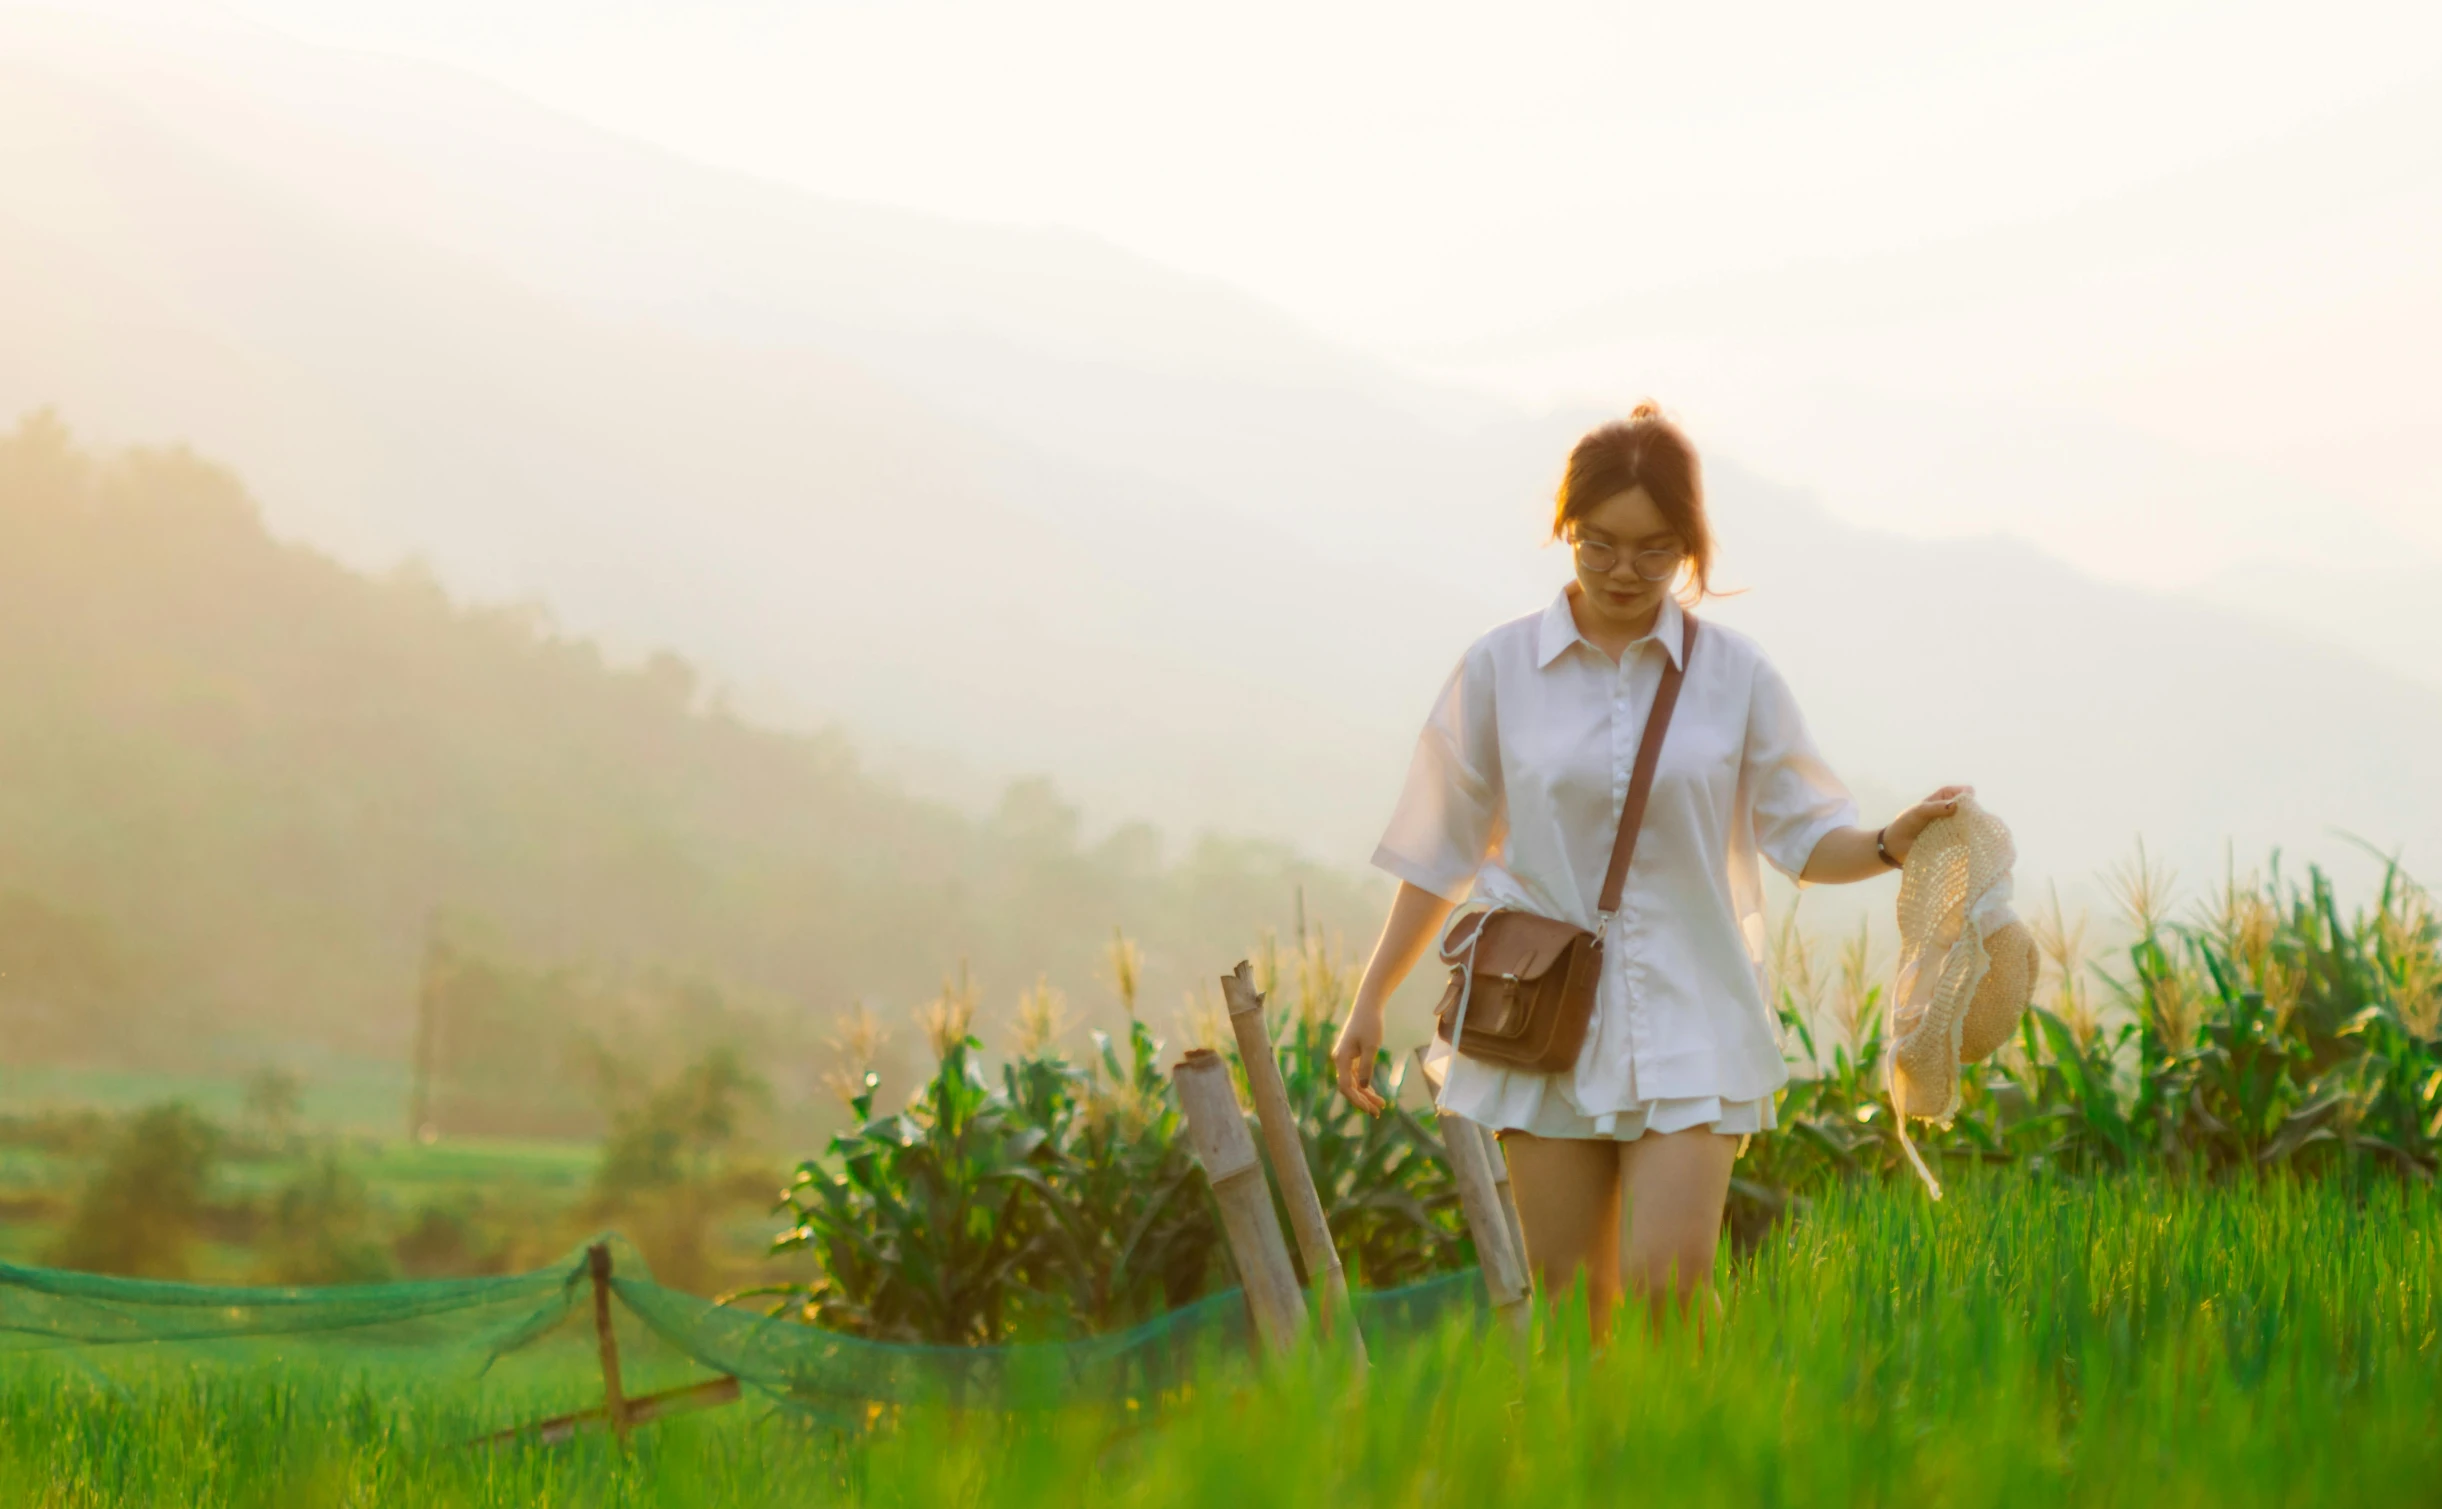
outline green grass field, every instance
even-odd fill
[[[374,1131],[335,1112],[305,1121],[313,1130],[270,1142],[245,1118],[242,1081],[200,1073],[180,1075],[19,1066],[0,1072],[0,1103],[15,1120],[14,1136],[0,1135],[0,1262],[40,1265],[57,1261],[57,1245],[82,1188],[102,1163],[111,1129],[105,1122],[169,1100],[198,1108],[239,1134],[215,1160],[201,1192],[206,1209],[187,1246],[187,1274],[198,1282],[240,1284],[262,1280],[261,1226],[284,1189],[328,1155],[362,1188],[364,1233],[381,1245],[397,1242],[429,1211],[443,1212],[466,1229],[471,1250],[445,1271],[472,1274],[546,1262],[605,1223],[605,1213],[592,1208],[602,1141],[454,1135],[429,1143],[402,1137],[386,1123]],[[767,1260],[775,1222],[762,1180],[749,1195],[726,1190],[710,1211],[708,1243],[722,1286],[764,1280],[795,1269]],[[44,1115],[94,1122],[93,1130],[66,1143],[39,1135]],[[773,1153],[767,1187],[782,1182],[782,1161]]]
[[[248,1069],[256,1057],[240,1046],[223,1045],[226,1063],[183,1070],[118,1068],[32,1063],[0,1065],[0,1104],[21,1113],[50,1109],[126,1111],[167,1100],[182,1100],[221,1121],[240,1119]],[[386,1060],[311,1054],[300,1071],[303,1123],[348,1136],[396,1136],[406,1121],[409,1087],[406,1067]],[[295,1053],[293,1048],[274,1056],[267,1049],[261,1061],[284,1061]]]
[[[433,1145],[359,1135],[334,1142],[341,1163],[365,1181],[368,1197],[385,1225],[402,1225],[421,1206],[477,1197],[514,1204],[541,1231],[529,1246],[536,1257],[556,1252],[577,1234],[582,1221],[554,1219],[584,1196],[600,1152],[595,1143],[453,1138]],[[36,1148],[0,1146],[0,1262],[41,1263],[94,1160]],[[301,1142],[288,1154],[221,1161],[212,1180],[212,1197],[229,1204],[264,1200],[307,1165],[318,1145]],[[254,1259],[246,1246],[206,1240],[197,1245],[195,1277],[204,1281],[245,1282]]]
[[[590,1402],[581,1336],[478,1380],[465,1357],[410,1368],[324,1345],[246,1361],[95,1350],[12,1356],[0,1379],[0,1490],[7,1502],[61,1506],[315,1504],[1029,1505],[1710,1504],[2416,1504],[2442,1501],[2442,1200],[2429,1184],[2072,1182],[1998,1171],[1960,1179],[1940,1206],[1897,1184],[1845,1188],[1772,1236],[1733,1276],[1710,1335],[1632,1336],[1592,1358],[1565,1317],[1544,1330],[1521,1389],[1502,1344],[1461,1324],[1422,1338],[1383,1339],[1361,1390],[1317,1357],[1252,1378],[1221,1368],[1190,1396],[1155,1412],[1078,1403],[1050,1415],[900,1413],[850,1437],[758,1400],[643,1429],[624,1453],[609,1441],[473,1452],[457,1444],[485,1428]],[[639,1377],[679,1380],[687,1369],[636,1343]]]

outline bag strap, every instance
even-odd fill
[[[1599,918],[1596,935],[1599,940],[1607,933],[1610,920],[1618,910],[1657,768],[1660,750],[1675,708],[1699,625],[1694,615],[1683,612],[1682,652],[1675,663],[1667,663],[1646,720],[1606,877],[1598,901]]]

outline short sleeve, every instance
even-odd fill
[[[1769,662],[1758,659],[1751,697],[1743,763],[1743,784],[1749,795],[1750,815],[1757,849],[1777,868],[1793,879],[1798,878],[1820,840],[1835,829],[1858,824],[1858,809],[1847,788],[1823,760],[1812,741],[1794,697],[1781,675]]]
[[[1491,656],[1471,650],[1448,677],[1419,736],[1399,800],[1372,863],[1393,875],[1454,903],[1464,899],[1485,856],[1502,840],[1505,818],[1500,773]]]

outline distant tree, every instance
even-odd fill
[[[297,1123],[302,1111],[302,1079],[292,1071],[278,1066],[267,1065],[258,1069],[248,1080],[244,1094],[243,1109],[246,1120],[268,1147],[284,1147],[295,1137]]]
[[[410,1277],[423,1278],[467,1276],[501,1272],[501,1244],[483,1229],[485,1211],[472,1199],[464,1197],[421,1205],[391,1246],[397,1265]]]
[[[773,1171],[744,1165],[741,1159],[744,1116],[769,1098],[766,1084],[746,1068],[734,1047],[720,1044],[663,1081],[653,1082],[637,1064],[604,1055],[601,1080],[611,1126],[594,1179],[593,1208],[598,1218],[622,1220],[662,1282],[681,1288],[702,1288],[712,1275],[705,1237],[712,1210],[747,1189],[768,1193],[774,1182]]]
[[[342,1162],[335,1148],[325,1144],[290,1182],[274,1194],[258,1249],[260,1277],[273,1284],[326,1284],[375,1281],[392,1277],[394,1270],[389,1252],[373,1235],[373,1214],[364,1179]]]
[[[154,1105],[128,1119],[99,1167],[86,1180],[65,1233],[47,1256],[57,1266],[99,1273],[177,1279],[189,1274],[189,1252],[222,1138],[218,1128],[184,1103]]]
[[[662,650],[651,654],[637,674],[652,693],[671,709],[683,713],[691,710],[696,703],[700,687],[700,675],[691,663],[673,652]]]

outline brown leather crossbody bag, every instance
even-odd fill
[[[1554,1072],[1573,1067],[1592,1017],[1609,923],[1618,909],[1662,748],[1699,627],[1693,615],[1683,615],[1683,637],[1679,662],[1666,665],[1644,728],[1598,906],[1599,918],[1595,932],[1515,907],[1500,907],[1460,918],[1443,940],[1439,951],[1453,974],[1436,1012],[1437,1036],[1471,1058],[1529,1072]]]

